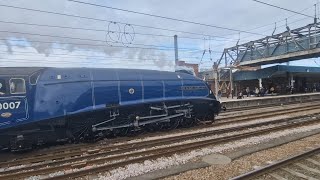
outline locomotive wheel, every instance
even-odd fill
[[[130,132],[130,128],[128,127],[124,128],[116,129],[114,131],[114,135],[117,136],[125,136],[129,134]]]
[[[181,120],[179,119],[174,119],[170,121],[170,129],[176,129],[179,125]]]
[[[169,130],[176,129],[179,125],[181,120],[176,118],[175,119],[171,119],[170,122],[168,122],[164,124],[164,128],[163,129]]]
[[[209,116],[209,120],[213,123],[215,122],[215,116],[211,117],[213,116]]]
[[[69,121],[68,125],[68,129],[72,135],[73,139],[75,142],[90,141],[94,140],[94,134],[92,131],[92,119],[80,120],[81,121],[74,119],[70,121]]]
[[[199,120],[197,121],[201,124],[210,124],[214,123],[214,115],[213,117],[208,114],[204,116]]]
[[[129,135],[132,131],[132,127],[125,127],[121,128],[115,129],[113,131],[114,136],[125,136]],[[129,124],[133,121],[132,120],[130,115],[128,119],[125,118],[121,119],[120,118],[117,122],[117,125],[124,125]]]
[[[193,125],[195,122],[196,121],[192,118],[184,118],[181,122],[181,124],[180,122],[181,127],[187,128],[193,126]]]
[[[209,121],[213,123],[215,120],[214,116],[211,116],[210,114],[206,114],[208,115],[205,115],[204,119],[203,117],[204,121]]]
[[[148,124],[143,127],[145,128],[147,132],[152,132],[156,131],[154,126],[156,125],[153,124]]]
[[[150,124],[149,124],[145,126],[147,131],[150,132],[154,132],[162,130],[164,127],[163,123],[152,123]]]

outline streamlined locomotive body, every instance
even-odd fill
[[[29,149],[38,145],[62,141],[77,141],[93,139],[110,135],[122,135],[133,131],[146,130],[170,129],[179,126],[187,126],[199,121],[213,120],[220,110],[220,103],[215,98],[212,92],[205,82],[189,74],[148,70],[120,69],[85,68],[33,68],[0,68],[0,149],[20,150]]]

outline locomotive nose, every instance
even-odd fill
[[[27,106],[26,99],[22,98],[12,97],[13,98],[9,97],[11,98],[0,99],[0,124],[2,125],[6,125],[10,123],[14,122],[18,120],[22,120],[27,118],[28,117],[27,112]]]

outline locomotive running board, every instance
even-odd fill
[[[92,126],[92,130],[95,132],[97,130],[97,126],[99,126],[106,123],[110,122],[116,119],[114,116],[113,118],[106,121],[104,121],[100,123],[93,125]]]
[[[171,106],[165,106],[165,105],[164,103],[164,107],[157,107],[151,106],[150,109],[152,110],[156,110],[160,111],[168,109],[172,109],[182,107],[188,106],[191,104],[189,103],[185,104]]]
[[[163,121],[168,120],[172,118],[183,116],[184,116],[184,113],[179,113],[181,114],[177,114],[166,117],[161,118],[153,120],[143,122],[139,122],[138,125],[139,126],[149,124]]]
[[[181,117],[179,116],[184,116],[184,113],[181,113],[173,115],[170,116],[157,119],[147,121],[143,122],[138,122],[137,126],[136,126],[132,123],[124,125],[109,127],[104,127],[96,128],[95,131],[99,131],[110,130],[122,128],[129,127],[134,127],[141,126],[153,123],[160,122],[164,121],[169,120],[172,118]]]

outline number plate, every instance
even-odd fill
[[[27,102],[25,98],[15,97],[10,97],[6,98],[1,98],[0,101],[0,115],[2,115],[0,118],[0,125],[2,121],[3,122],[9,122],[10,120],[10,124],[16,122],[23,121],[27,119],[28,119],[28,109]]]
[[[6,102],[0,103],[0,111],[3,110],[10,110],[8,109],[12,110],[17,109],[20,107],[21,103],[21,101],[16,101],[12,102]]]

